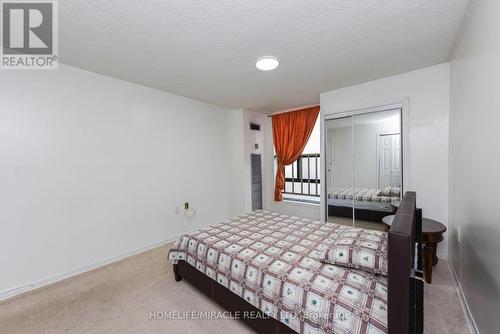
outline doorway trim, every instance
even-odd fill
[[[401,109],[401,134],[402,174],[402,185],[403,191],[410,189],[411,182],[410,179],[410,171],[409,156],[410,152],[409,145],[409,96],[401,98],[375,102],[361,105],[347,106],[332,110],[327,110],[321,109],[320,130],[320,151],[321,173],[321,181],[320,186],[321,190],[320,205],[320,218],[322,222],[327,222],[327,200],[328,200],[326,180],[327,180],[326,171],[327,170],[326,149],[327,145],[326,140],[326,135],[325,122],[329,120],[369,113],[394,109]]]

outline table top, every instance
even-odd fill
[[[391,226],[394,218],[396,216],[394,215],[389,215],[387,216],[386,216],[382,218],[382,222],[387,225]]]
[[[439,234],[443,233],[447,230],[445,225],[437,221],[427,218],[423,218],[422,221],[422,233],[427,234]],[[382,218],[382,222],[387,225],[391,226],[395,215],[389,215]]]
[[[427,234],[438,234],[443,233],[447,230],[445,225],[435,220],[430,219],[426,218],[422,218],[422,233]]]

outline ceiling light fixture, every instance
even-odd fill
[[[256,68],[262,71],[270,71],[276,69],[279,65],[279,60],[275,57],[270,56],[266,56],[258,59],[255,64]]]

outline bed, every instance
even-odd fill
[[[328,212],[329,216],[343,217],[352,218],[353,210],[353,206],[356,219],[367,221],[371,221],[380,222],[385,216],[394,214],[401,200],[399,187],[387,187],[383,189],[373,189],[344,187],[334,187],[328,191]]]
[[[419,270],[411,264],[415,254],[414,228],[418,228],[414,197],[411,192],[400,207],[390,232],[386,236],[388,240],[388,277],[356,269],[323,263],[319,260],[335,237],[349,227],[263,211],[256,211],[183,236],[177,240],[169,253],[169,258],[173,263],[176,280],[186,279],[196,287],[232,312],[237,312],[242,320],[261,333],[420,333],[422,290],[414,279],[409,276]]]

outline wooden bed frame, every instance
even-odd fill
[[[372,210],[366,209],[354,208],[354,214],[356,219],[364,221],[376,222],[380,223],[383,217],[394,214],[396,212],[396,208],[392,211],[382,211]],[[334,217],[338,217],[353,218],[353,207],[347,207],[337,206],[329,204],[328,207],[328,215]]]
[[[422,235],[421,230],[422,214],[421,210],[416,208],[416,194],[412,192],[407,192],[404,197],[393,221],[388,237],[388,334],[423,334],[423,291],[422,258]],[[297,334],[293,330],[278,320],[270,317],[226,288],[199,271],[184,261],[180,261],[173,266],[176,282],[185,278],[195,287],[229,311],[240,315],[240,319],[259,333],[290,334]],[[259,314],[259,317],[245,317],[244,314]]]

